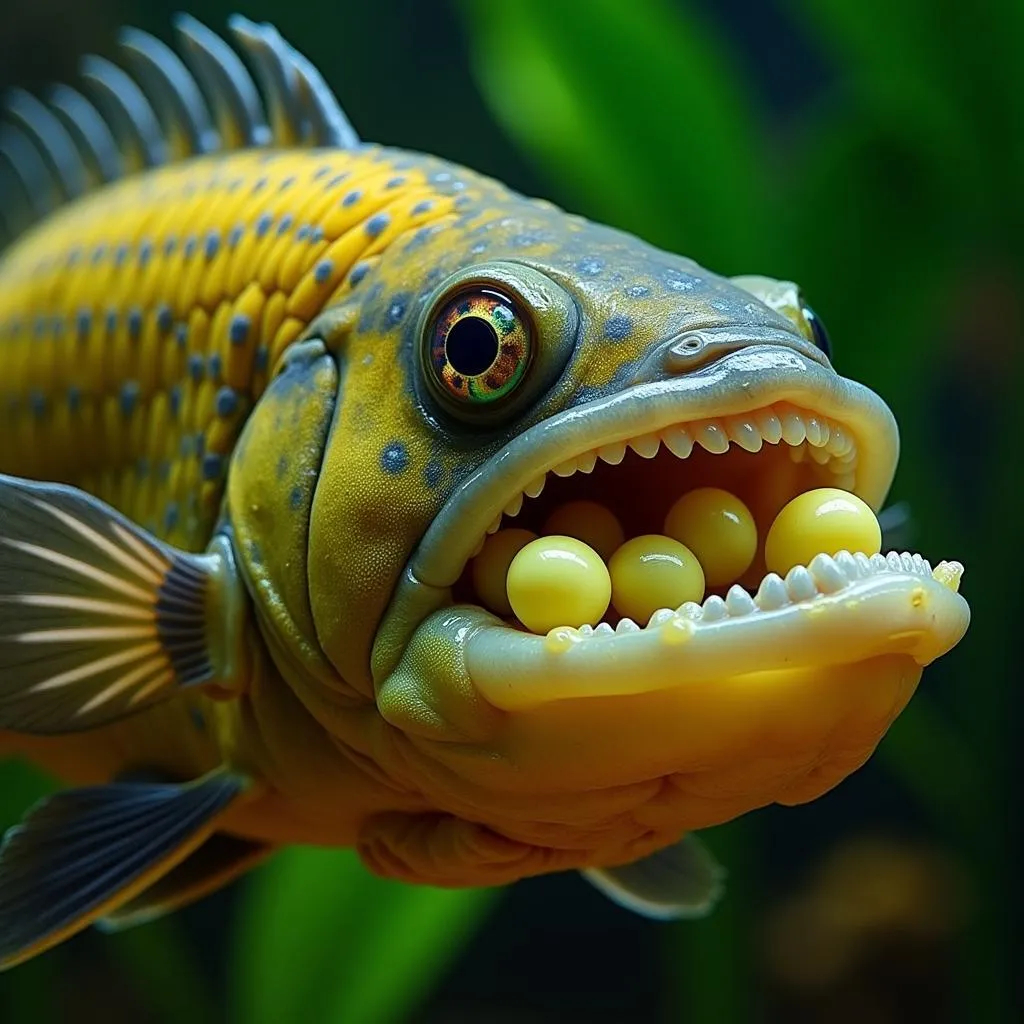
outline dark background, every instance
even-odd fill
[[[926,671],[921,690],[868,765],[831,794],[801,809],[770,808],[708,833],[707,840],[730,871],[729,898],[709,921],[662,927],[617,911],[573,876],[531,880],[500,894],[451,894],[386,885],[366,878],[346,853],[291,850],[247,881],[173,918],[111,938],[90,932],[0,979],[0,1020],[6,1023],[96,1020],[111,1022],[495,1022],[1002,1022],[1018,1019],[1020,931],[1019,740],[1021,469],[1020,373],[1024,139],[1024,6],[1016,0],[963,4],[914,0],[379,0],[375,2],[252,0],[241,13],[271,21],[321,68],[363,138],[439,154],[689,255],[723,273],[757,272],[798,280],[832,333],[837,369],[880,391],[900,421],[904,448],[893,499],[909,502],[915,519],[911,548],[964,561],[974,624],[959,648]],[[131,23],[167,39],[174,3],[118,0],[1,0],[0,87],[73,80],[82,53],[114,55],[116,26]],[[12,823],[45,784],[28,767],[0,765],[0,824]],[[236,5],[195,0],[188,10],[219,32]]]

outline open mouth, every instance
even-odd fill
[[[721,361],[697,389],[689,377],[685,391],[672,381],[641,396],[616,411],[615,401],[548,425],[525,452],[506,450],[463,487],[475,492],[473,505],[495,508],[485,526],[462,530],[461,555],[433,566],[438,585],[450,588],[450,603],[493,612],[466,645],[467,664],[475,684],[490,701],[508,710],[555,699],[654,690],[694,681],[854,663],[887,654],[905,654],[923,666],[955,645],[966,629],[970,612],[957,590],[963,567],[953,561],[933,565],[918,553],[851,550],[841,543],[779,573],[768,572],[764,540],[779,511],[797,496],[826,486],[857,495],[877,510],[890,483],[898,446],[891,414],[873,393],[795,354],[774,350],[779,356],[767,374],[764,354],[752,365],[738,354]],[[534,632],[500,609],[489,609],[473,584],[472,559],[489,535],[514,526],[543,535],[546,519],[567,502],[593,501],[613,513],[627,539],[661,532],[668,510],[684,493],[715,487],[738,497],[750,511],[759,538],[753,560],[737,578],[702,588],[700,598],[656,607],[642,617],[623,615],[613,604],[597,621],[568,621]]]

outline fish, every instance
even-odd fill
[[[702,916],[721,898],[725,871],[695,833],[767,805],[814,801],[864,763],[913,694],[925,667],[960,642],[971,616],[958,587],[963,565],[906,552],[822,552],[783,575],[768,570],[763,549],[736,584],[637,621],[621,615],[536,632],[481,603],[469,569],[488,536],[517,523],[536,532],[559,501],[597,500],[617,515],[630,538],[654,532],[683,489],[714,486],[742,496],[761,531],[798,494],[830,485],[881,511],[899,458],[899,428],[882,397],[834,369],[827,332],[795,283],[763,276],[727,277],[439,158],[361,141],[319,71],[271,26],[232,16],[229,42],[186,14],[175,19],[177,47],[132,28],[121,34],[121,63],[86,57],[79,86],[9,94],[0,129],[0,607],[0,755],[31,759],[61,783],[6,834],[0,852],[0,967],[19,964],[91,925],[118,930],[179,908],[234,880],[289,844],[351,848],[376,875],[440,887],[495,886],[546,873],[576,871],[615,902],[657,920]]]

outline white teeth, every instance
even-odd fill
[[[663,608],[655,611],[651,616],[648,622],[648,628],[656,628],[675,618],[675,612],[667,608]]]
[[[764,440],[772,444],[778,444],[782,437],[782,427],[778,416],[771,409],[755,413],[754,418]]]
[[[886,556],[885,560],[888,567],[891,571],[898,572],[902,572],[904,568],[902,560],[899,554],[895,552],[889,552]]]
[[[789,595],[784,581],[775,573],[768,573],[761,582],[755,601],[758,607],[764,611],[770,611],[784,606],[789,603]]]
[[[785,583],[790,597],[795,601],[807,600],[817,595],[817,588],[814,580],[807,568],[799,565],[792,568],[785,577]]]
[[[585,623],[578,628],[577,632],[582,636],[590,636],[595,634],[595,628],[589,624]]]
[[[542,492],[546,482],[546,475],[540,475],[525,486],[524,493],[532,499],[537,498]]]
[[[844,588],[848,581],[834,559],[826,554],[818,554],[811,561],[808,567],[810,573],[819,590],[824,593],[833,593]]]
[[[732,585],[727,593],[725,603],[730,614],[734,616],[740,616],[752,613],[756,610],[756,605],[747,591],[739,585]]]
[[[715,422],[708,422],[694,426],[696,441],[709,452],[715,454],[722,454],[728,450],[729,440],[722,426]]]
[[[601,446],[598,450],[598,454],[603,461],[612,465],[618,465],[623,460],[626,450],[626,444],[623,442],[614,442]]]
[[[908,552],[903,552],[900,556],[900,560],[902,564],[903,570],[909,573],[915,571],[913,556]]]
[[[803,443],[806,438],[806,429],[803,419],[795,410],[787,409],[780,409],[779,413],[782,432],[782,439],[789,445],[794,447]]]
[[[502,516],[500,513],[487,528],[486,533],[489,534],[493,534],[497,532],[501,524]]]
[[[820,465],[824,465],[830,462],[831,456],[827,449],[822,447],[816,447],[808,446],[808,453],[813,461]]]
[[[705,600],[703,604],[703,614],[702,618],[704,622],[709,622],[718,621],[728,617],[729,611],[725,601],[720,596],[712,595]]]
[[[649,459],[656,456],[660,446],[660,440],[658,436],[654,434],[646,434],[629,441],[629,446],[638,454],[645,459]]]
[[[633,633],[641,631],[641,627],[633,620],[627,617],[620,619],[615,628],[615,633]]]
[[[578,471],[587,474],[591,473],[594,469],[597,461],[597,454],[594,452],[588,452],[578,457]]]
[[[869,560],[871,567],[874,571],[884,571],[889,567],[885,557],[879,553],[871,555]]]
[[[826,423],[824,423],[818,417],[810,416],[805,421],[805,426],[808,442],[815,447],[821,447],[825,445],[829,438],[829,431]]]
[[[831,424],[828,449],[835,457],[841,457],[851,451],[852,446],[852,441],[845,433],[842,427],[836,424]]]
[[[862,574],[861,568],[855,557],[848,550],[842,550],[835,555],[834,559],[836,564],[845,577],[850,581],[854,581],[860,578]]]
[[[662,432],[662,440],[672,453],[678,458],[685,459],[690,455],[694,442],[687,430],[681,427],[675,426],[668,428]]]
[[[853,557],[857,564],[860,571],[861,576],[866,576],[870,575],[876,570],[871,558],[862,552],[854,552]]]
[[[594,629],[595,635],[608,636],[614,636],[615,631],[609,623],[605,622],[600,622]]]
[[[515,517],[521,510],[523,502],[523,494],[518,494],[507,504],[503,512],[510,517]]]
[[[726,422],[727,434],[734,442],[747,451],[754,453],[761,449],[763,442],[761,435],[757,428],[748,421],[731,419]]]
[[[676,613],[679,617],[693,621],[699,621],[703,616],[703,609],[699,603],[691,601],[687,601],[677,609]]]
[[[552,471],[555,475],[563,478],[571,476],[577,472],[578,466],[578,458],[572,457],[552,468]]]

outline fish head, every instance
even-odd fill
[[[826,552],[782,578],[766,571],[763,538],[779,510],[798,494],[825,485],[849,491],[879,510],[893,478],[900,448],[895,418],[879,395],[833,369],[822,324],[792,283],[757,277],[728,279],[630,236],[517,196],[494,197],[483,190],[479,200],[390,244],[351,296],[314,326],[336,365],[336,400],[309,492],[304,581],[310,643],[349,684],[373,699],[401,754],[388,768],[437,806],[527,841],[537,836],[525,819],[563,829],[552,842],[579,850],[582,863],[613,860],[769,803],[811,800],[863,762],[912,694],[924,666],[956,644],[969,621],[955,562],[935,570],[918,556]],[[750,510],[761,538],[753,564],[735,584],[637,622],[612,613],[599,623],[564,622],[538,633],[484,606],[472,583],[471,561],[490,532],[517,525],[541,534],[547,514],[567,500],[594,499],[616,514],[627,537],[661,532],[667,510],[683,492],[712,485],[737,495]]]

